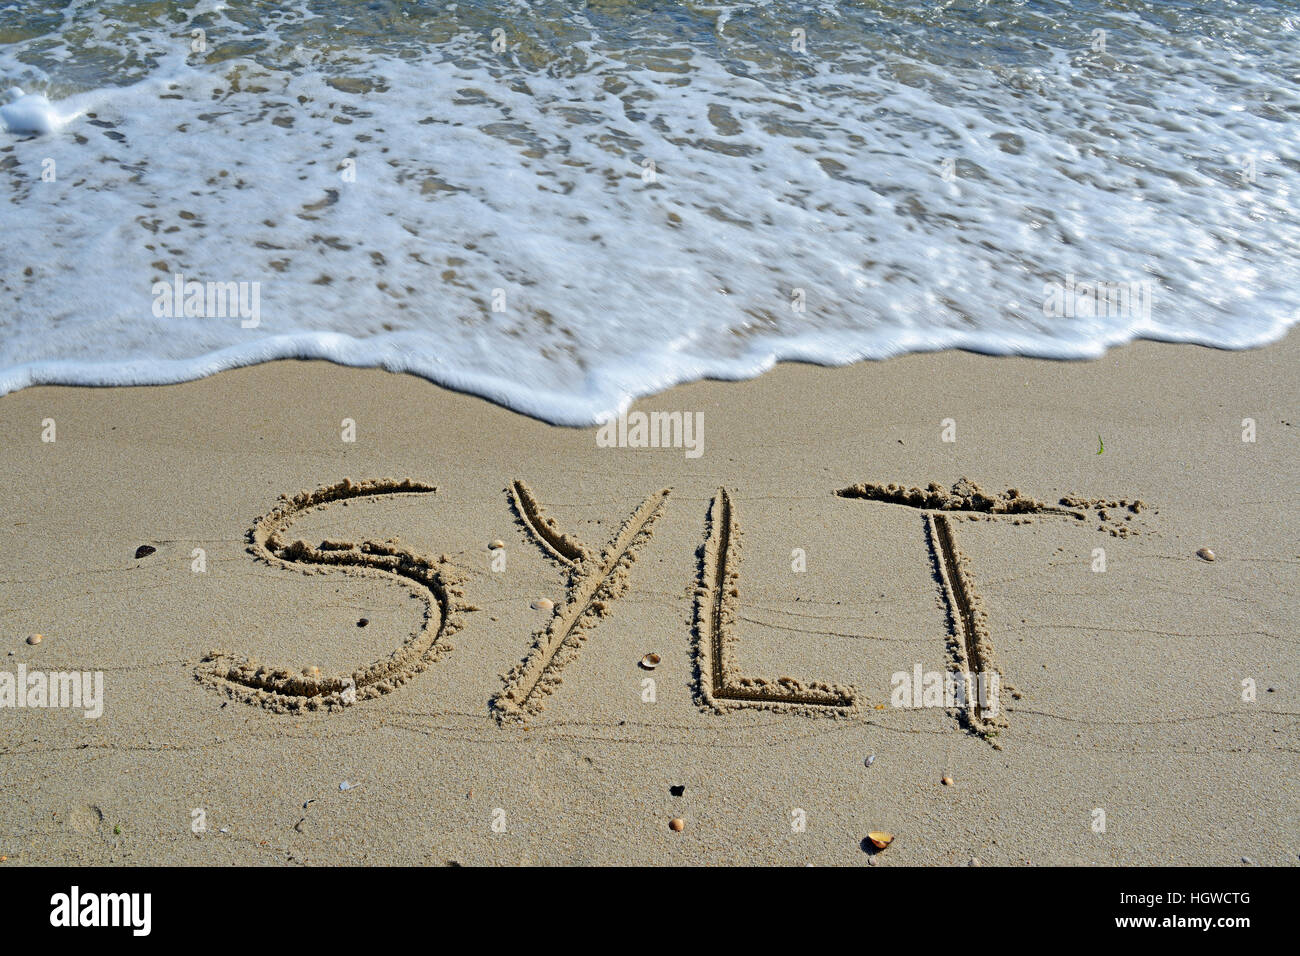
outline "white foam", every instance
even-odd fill
[[[1294,199],[1300,180],[1297,83],[1249,48],[1268,43],[1280,24],[1263,16],[1204,43],[1119,12],[1110,19],[1112,62],[1088,52],[1086,27],[1063,15],[1044,53],[1028,42],[1010,65],[928,50],[956,21],[889,20],[881,49],[854,46],[851,22],[809,40],[830,50],[796,59],[783,50],[791,11],[777,3],[721,5],[717,40],[690,42],[604,19],[594,4],[563,19],[567,33],[540,62],[515,33],[512,53],[492,54],[487,28],[448,33],[442,17],[418,26],[416,51],[320,42],[321,16],[288,10],[251,28],[220,3],[202,7],[209,43],[264,44],[269,52],[208,63],[177,44],[189,29],[142,27],[122,37],[105,21],[92,21],[104,44],[130,44],[131,81],[59,97],[48,109],[67,125],[5,144],[16,163],[0,167],[7,212],[0,252],[0,290],[13,304],[0,318],[0,393],[38,383],[141,384],[179,381],[273,358],[305,357],[412,372],[555,422],[585,425],[616,413],[633,398],[700,377],[748,378],[787,358],[833,365],[943,347],[1081,359],[1138,336],[1239,349],[1276,340],[1297,317],[1300,234]],[[237,317],[155,316],[152,290],[178,273],[196,281],[260,283],[260,323],[249,329]],[[1046,286],[1067,281],[1152,282],[1151,313],[1045,315]],[[22,44],[0,49],[0,75],[52,92],[78,49],[45,46],[40,69]]]
[[[54,108],[46,96],[42,94],[24,94],[21,89],[15,88],[10,91],[11,102],[0,107],[0,119],[8,132],[19,134],[31,134],[46,135],[52,133],[62,126],[70,118],[64,116]]]

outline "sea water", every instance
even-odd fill
[[[285,356],[409,371],[556,423],[587,424],[615,417],[633,399],[699,377],[747,379],[785,358],[832,364],[949,347],[1060,358],[1086,358],[1138,337],[1242,349],[1278,339],[1300,311],[1300,10],[1292,3],[993,0],[834,2],[663,0],[206,0],[170,2],[0,0],[0,207],[0,393],[38,383],[165,384]]]

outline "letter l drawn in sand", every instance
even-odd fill
[[[696,589],[696,602],[694,636],[698,696],[706,707],[718,712],[736,708],[757,708],[810,715],[843,716],[855,708],[854,688],[820,682],[803,683],[791,677],[768,678],[740,676],[734,654],[739,640],[734,632],[738,599],[739,530],[727,489],[719,489],[711,502],[706,527],[706,539],[701,554],[699,583]]]

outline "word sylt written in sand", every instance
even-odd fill
[[[393,691],[452,649],[449,638],[462,624],[460,612],[476,609],[464,603],[459,581],[446,557],[437,560],[403,549],[395,538],[384,542],[323,541],[316,547],[301,539],[286,540],[287,527],[299,516],[351,498],[436,493],[435,487],[410,480],[379,479],[357,482],[346,479],[338,484],[281,498],[276,507],[256,521],[249,533],[249,551],[266,564],[313,573],[332,571],[397,582],[427,606],[421,628],[389,656],[346,674],[322,675],[313,667],[298,673],[215,650],[205,655],[195,675],[200,681],[275,711],[332,710]],[[560,683],[560,671],[577,657],[594,628],[629,587],[632,565],[667,503],[670,488],[651,494],[627,519],[608,545],[598,553],[571,535],[561,533],[525,482],[513,481],[506,493],[523,531],[567,576],[566,599],[544,629],[535,633],[528,654],[503,677],[503,688],[489,704],[499,720],[521,720],[539,713]],[[934,483],[925,489],[867,483],[839,490],[837,496],[913,507],[920,511],[935,573],[948,610],[950,654],[959,672],[1000,675],[968,558],[957,544],[951,515],[963,514],[971,520],[1011,517],[1016,525],[1035,516],[1067,517],[1084,522],[1096,510],[1102,531],[1126,537],[1132,529],[1111,514],[1123,510],[1126,522],[1145,507],[1141,501],[1063,498],[1060,507],[1022,496],[1014,489],[992,496],[964,478],[949,491]],[[720,488],[710,503],[700,555],[693,634],[696,697],[702,708],[720,713],[737,708],[759,708],[806,715],[846,716],[856,709],[855,689],[825,682],[740,675],[736,662],[740,531],[730,493]],[[1003,715],[974,698],[958,711],[966,727],[987,737],[1006,725]]]

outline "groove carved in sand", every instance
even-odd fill
[[[215,649],[204,656],[195,678],[232,696],[276,711],[333,710],[392,691],[453,649],[448,639],[461,625],[459,613],[463,608],[458,578],[447,563],[402,549],[393,538],[386,542],[323,541],[316,547],[301,539],[286,542],[285,531],[299,515],[347,499],[397,494],[428,494],[436,491],[435,487],[410,480],[378,479],[356,482],[346,479],[337,484],[280,498],[275,508],[255,521],[249,533],[249,552],[268,564],[314,574],[336,570],[355,576],[384,579],[399,584],[427,605],[421,628],[392,654],[348,674],[318,675],[277,668]]]
[[[1001,682],[1001,673],[993,661],[993,649],[987,626],[987,618],[969,568],[969,559],[956,544],[949,515],[927,511],[924,515],[928,537],[954,629],[951,649],[959,672],[977,679],[979,675],[985,675],[985,680]],[[977,693],[968,693],[961,717],[970,729],[986,737],[999,728],[1008,726],[999,708],[996,713],[981,703]]]
[[[544,552],[569,570],[565,605],[557,608],[547,628],[536,633],[528,655],[503,677],[503,690],[492,700],[492,708],[499,719],[521,719],[541,712],[545,698],[561,683],[560,671],[576,657],[591,628],[610,612],[612,602],[627,589],[629,573],[637,549],[651,536],[653,523],[662,511],[669,489],[664,489],[648,497],[623,525],[608,547],[597,554],[573,537],[560,533],[525,483],[517,480],[507,489],[511,503],[525,529]]]
[[[816,715],[840,716],[851,712],[856,704],[853,688],[820,682],[805,684],[793,678],[744,677],[737,674],[735,625],[738,594],[739,532],[729,495],[725,489],[720,489],[711,502],[702,554],[700,580],[696,592],[694,635],[699,697],[706,706],[718,712],[747,707]]]

